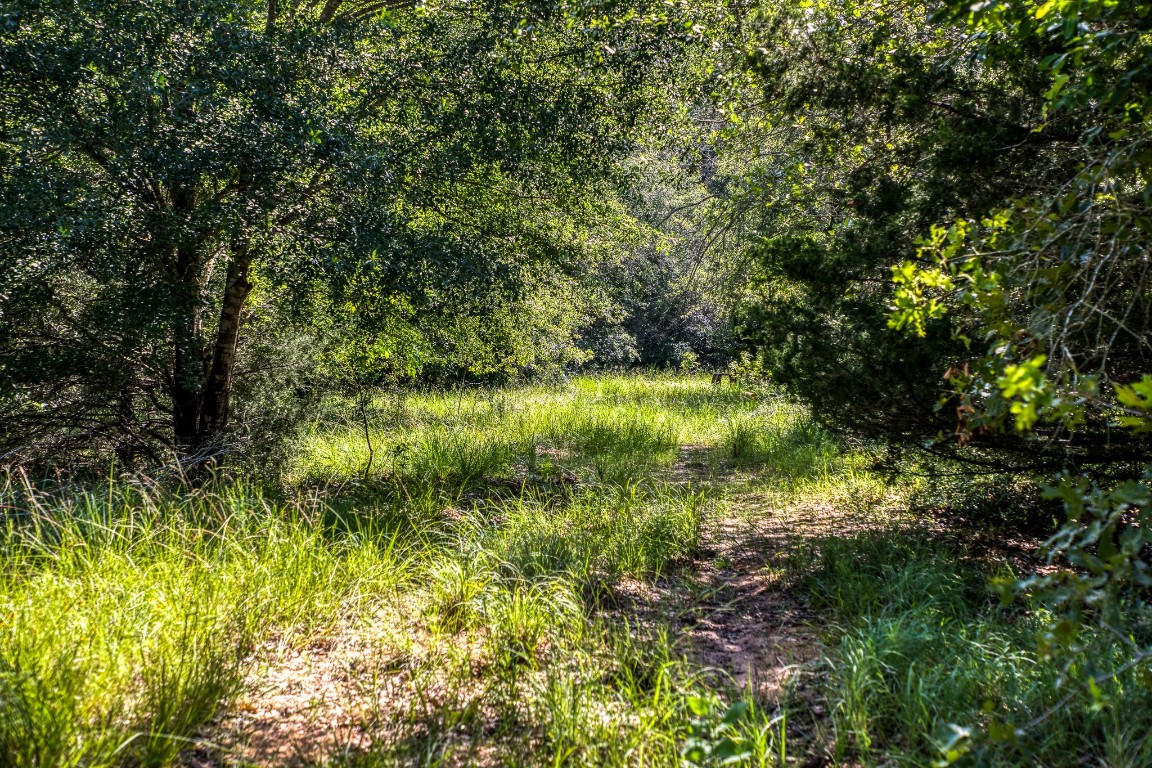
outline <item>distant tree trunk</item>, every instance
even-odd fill
[[[203,382],[203,366],[199,346],[198,321],[185,308],[178,319],[175,331],[172,379],[169,384],[172,403],[173,435],[177,451],[186,454],[196,453],[199,447],[201,398]]]
[[[172,378],[169,384],[173,411],[173,433],[176,449],[183,455],[195,454],[200,448],[200,438],[202,395],[206,368],[202,332],[201,261],[195,245],[182,245],[175,248],[174,259],[174,294],[176,303],[173,333],[173,357]],[[192,201],[180,201],[190,205]],[[174,200],[181,199],[173,195]]]
[[[218,440],[227,426],[242,311],[252,288],[248,275],[252,260],[252,254],[247,246],[241,246],[236,250],[228,267],[225,288],[210,368],[204,390],[200,429],[203,441],[210,442]]]

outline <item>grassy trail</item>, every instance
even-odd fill
[[[1152,739],[1138,679],[1114,682],[1133,714],[1095,708],[1088,697],[1047,718],[1045,731],[994,742],[968,736],[989,720],[1024,725],[1066,695],[1036,653],[1036,616],[998,609],[986,583],[1013,562],[909,511],[922,487],[887,482],[869,472],[869,456],[839,448],[798,406],[767,391],[749,394],[690,376],[581,378],[560,386],[382,396],[369,414],[375,461],[365,478],[367,447],[357,414],[334,402],[303,439],[297,460],[275,488],[232,482],[191,492],[120,480],[100,488],[43,490],[11,477],[2,490],[6,527],[0,564],[0,766],[227,765],[465,766],[930,765],[944,758],[994,765],[1152,765]],[[1090,637],[1095,658],[1107,659],[1107,639]]]
[[[598,587],[606,591],[589,604],[595,619],[631,643],[635,636],[658,646],[653,668],[682,666],[686,678],[696,677],[701,700],[712,696],[711,706],[746,698],[778,712],[799,667],[819,655],[818,635],[802,605],[777,588],[781,573],[770,562],[787,547],[789,525],[777,523],[773,539],[758,535],[747,512],[760,506],[756,483],[747,475],[743,488],[733,489],[733,467],[761,465],[760,451],[770,448],[759,435],[745,436],[752,424],[742,421],[707,424],[700,416],[702,402],[718,408],[724,418],[784,421],[799,410],[780,401],[766,406],[767,393],[754,394],[671,378],[661,382],[628,380],[582,383],[592,391],[575,401],[575,413],[602,399],[626,401],[631,412],[647,394],[663,395],[655,429],[669,433],[669,400],[694,399],[686,413],[697,421],[672,425],[677,438],[660,440],[622,420],[608,436],[597,434],[608,420],[598,419],[551,429],[552,442],[535,450],[548,463],[540,474],[556,482],[602,496],[618,486],[655,488],[657,497],[695,499],[699,509],[697,537],[670,568],[657,567],[655,573],[626,574]],[[364,653],[359,631],[346,626],[303,651],[295,651],[255,676],[248,689],[261,692],[243,702],[250,716],[236,715],[216,738],[241,747],[254,762],[317,761],[325,751],[359,749],[380,740],[380,725],[346,694],[362,684]],[[505,763],[509,757],[498,745],[455,745],[452,764]],[[403,692],[393,689],[372,705],[378,710],[402,708]],[[480,685],[475,692],[480,708],[491,691]],[[594,448],[591,456],[570,446],[580,442]],[[801,477],[816,474],[796,465],[790,470]],[[536,765],[540,758],[522,754],[517,759]],[[564,760],[583,763],[576,749]],[[498,733],[497,713],[487,728]],[[571,441],[572,433],[584,429],[587,435]],[[729,508],[748,507],[733,518]],[[683,433],[696,442],[680,444]],[[486,498],[473,490],[470,501]],[[759,763],[773,758],[762,752]],[[521,467],[522,484],[528,467]]]

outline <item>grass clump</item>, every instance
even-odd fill
[[[256,489],[236,484],[216,493],[176,493],[116,484],[101,492],[44,494],[9,482],[2,492],[6,523],[0,542],[0,617],[0,762],[12,766],[170,764],[200,726],[236,695],[244,679],[253,650],[274,630],[286,636],[308,636],[351,605],[363,604],[371,593],[395,588],[407,572],[403,554],[391,539],[373,541],[340,533],[322,523],[322,511],[310,505],[286,506],[271,502]]]
[[[746,467],[770,466],[775,473],[789,479],[796,479],[827,476],[841,451],[823,429],[809,418],[805,409],[782,398],[773,398],[749,412],[740,412],[723,421],[724,433],[719,449],[719,458],[737,466]]]
[[[616,581],[623,576],[656,577],[666,573],[671,566],[690,557],[698,546],[704,497],[691,491],[659,487],[651,488],[631,487],[576,493],[559,505],[539,498],[522,497],[505,508],[499,526],[491,527],[478,520],[472,529],[475,545],[496,558],[515,578],[532,579],[556,575],[581,583]]]

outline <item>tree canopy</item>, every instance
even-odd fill
[[[93,2],[19,2],[6,7],[0,32],[2,192],[0,348],[3,352],[4,444],[19,445],[37,432],[87,440],[101,436],[138,443],[171,434],[178,451],[192,456],[217,448],[226,430],[244,312],[254,289],[354,321],[370,334],[415,312],[450,326],[528,280],[542,260],[572,273],[589,247],[578,228],[593,211],[594,184],[613,175],[615,159],[632,146],[639,115],[656,104],[650,82],[671,60],[663,27],[635,23],[599,28],[593,15],[575,16],[549,4],[500,3],[429,6],[401,3]]]

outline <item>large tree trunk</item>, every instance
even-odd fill
[[[173,407],[173,432],[176,448],[182,460],[192,467],[201,467],[212,460],[213,456],[224,444],[224,434],[227,427],[242,312],[252,288],[249,276],[253,256],[246,245],[234,248],[228,267],[217,327],[204,330],[202,321],[204,284],[198,276],[185,272],[179,286],[182,300],[174,331],[174,362],[171,392]],[[215,336],[210,350],[207,343],[208,335]]]
[[[203,256],[206,246],[184,229],[174,232],[171,261],[176,303],[173,325],[173,369],[169,384],[173,410],[173,434],[175,447],[182,461],[197,467],[212,459],[213,454],[223,447],[228,418],[242,311],[252,287],[248,278],[253,256],[247,240],[233,244],[227,269],[218,322],[215,328],[203,328],[204,309],[213,304],[205,295],[211,277]],[[196,203],[195,191],[177,187],[171,191],[171,208],[178,226],[192,221]]]

